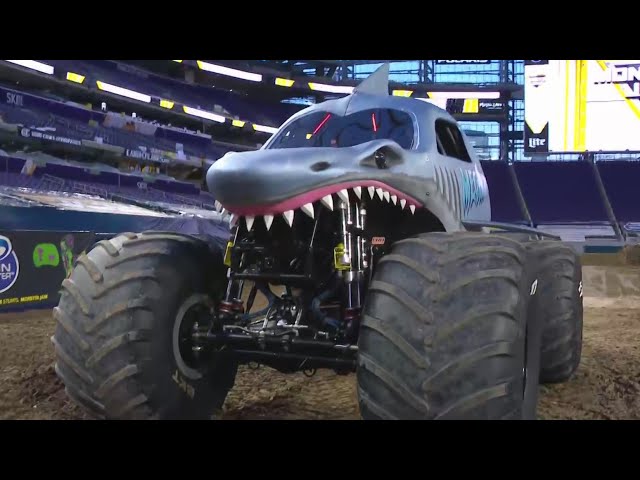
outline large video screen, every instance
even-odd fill
[[[572,151],[576,152],[605,150],[609,151],[640,150],[640,60],[525,60],[525,153]]]

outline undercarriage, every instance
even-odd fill
[[[436,222],[428,223],[429,215],[385,198],[389,193],[356,189],[340,193],[296,211],[295,216],[272,219],[264,225],[251,221],[235,222],[227,248],[224,262],[228,267],[228,283],[225,295],[210,315],[195,322],[191,333],[193,350],[198,361],[210,362],[210,355],[222,350],[232,350],[241,363],[263,364],[284,372],[303,371],[309,375],[321,368],[328,368],[342,374],[355,371],[361,311],[375,264],[385,253],[387,245],[396,238],[411,234],[418,219],[437,228]],[[388,230],[384,225],[393,225],[393,233]],[[255,308],[257,297],[261,306]]]

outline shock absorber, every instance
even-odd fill
[[[344,295],[344,320],[348,337],[353,337],[359,325],[360,311],[362,306],[365,272],[367,266],[366,249],[366,240],[358,233],[364,230],[366,218],[366,210],[358,204],[351,204],[340,200],[339,205],[341,220],[340,226],[342,239],[342,247],[336,256],[336,267],[340,272],[345,286]]]
[[[244,310],[243,304],[241,297],[244,284],[244,281],[238,281],[231,278],[231,266],[230,250],[237,240],[239,228],[237,224],[233,229],[227,247],[227,251],[225,255],[225,262],[229,266],[227,274],[228,282],[225,298],[220,302],[219,309],[219,314],[222,320],[225,316],[232,317],[239,314],[243,314]]]

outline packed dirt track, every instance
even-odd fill
[[[640,419],[640,267],[625,265],[612,257],[612,261],[598,257],[584,259],[584,347],[581,365],[573,379],[566,384],[542,386],[539,410],[539,419]],[[50,339],[55,326],[50,311],[34,311],[25,313],[0,315],[0,419],[86,419],[84,412],[67,399],[62,383],[57,379],[54,370],[53,348]],[[321,371],[311,378],[301,374],[285,375],[265,367],[254,369],[243,367],[223,409],[222,419],[359,419],[354,375],[340,376],[328,371]]]

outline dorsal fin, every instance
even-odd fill
[[[389,95],[389,73],[390,67],[389,63],[386,63],[381,66],[355,88],[353,92],[354,94],[361,93],[376,95]]]

